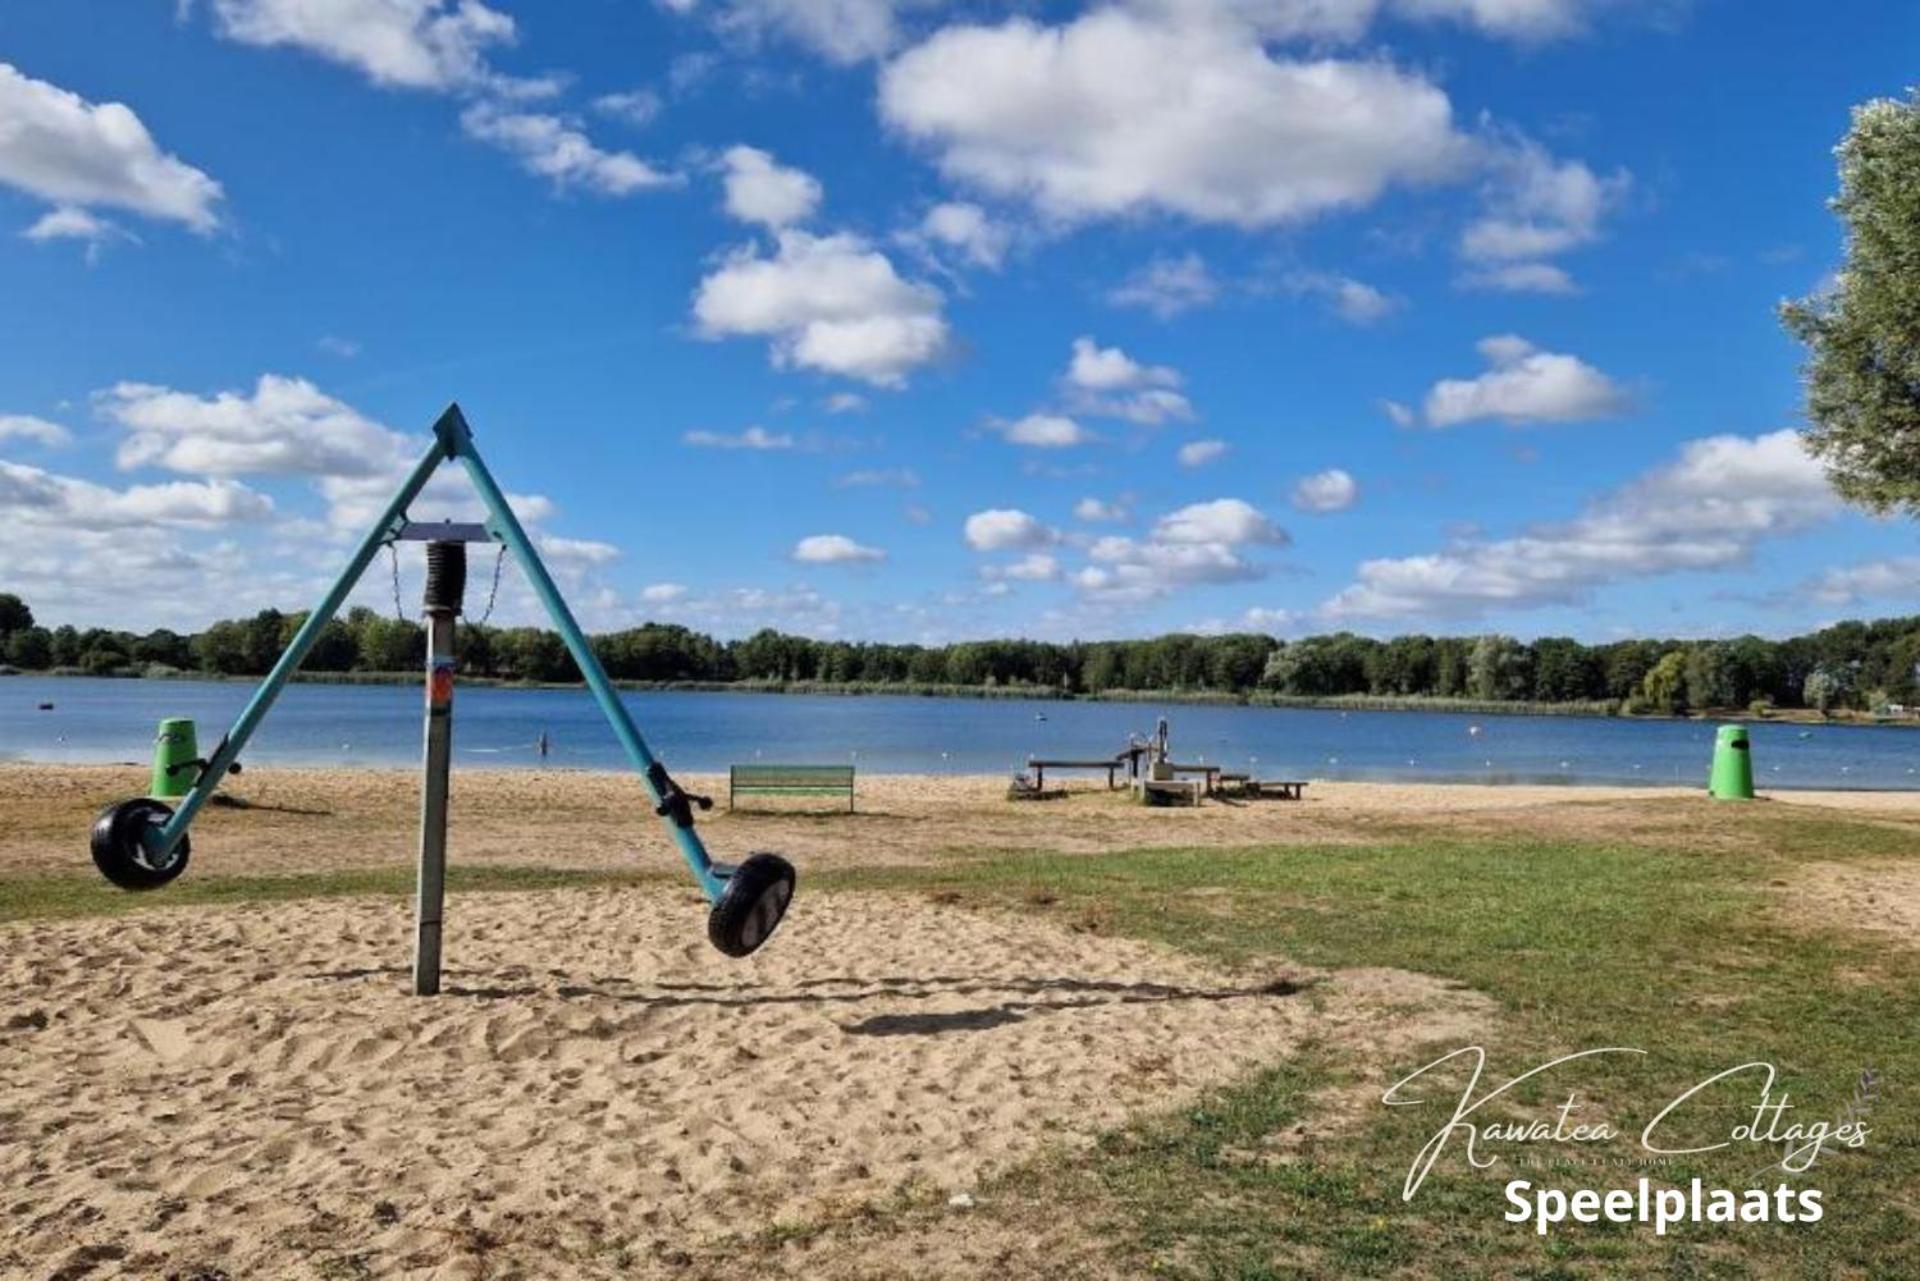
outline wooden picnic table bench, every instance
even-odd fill
[[[1263,780],[1251,779],[1242,785],[1244,793],[1249,796],[1290,800],[1303,800],[1304,788],[1309,784],[1303,780]]]
[[[1169,767],[1175,775],[1188,774],[1201,774],[1204,778],[1205,792],[1210,795],[1216,791],[1217,781],[1222,769],[1220,765],[1169,763]]]
[[[1127,757],[1123,754],[1112,758],[1080,760],[1057,759],[1045,760],[1030,757],[1027,762],[1028,768],[1034,770],[1034,786],[1036,790],[1044,790],[1044,771],[1049,768],[1058,769],[1078,769],[1105,770],[1107,774],[1107,785],[1110,790],[1115,787],[1116,774],[1127,762]]]
[[[736,807],[736,798],[743,795],[845,795],[850,813],[855,809],[855,767],[848,765],[732,765],[729,775],[729,810]]]

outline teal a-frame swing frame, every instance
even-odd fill
[[[736,867],[712,861],[694,827],[692,809],[709,803],[680,789],[649,747],[506,498],[477,451],[469,425],[457,404],[450,404],[433,425],[433,444],[412,470],[203,766],[177,810],[143,797],[108,808],[94,825],[93,850],[96,865],[115,883],[130,889],[157,888],[175,878],[186,864],[189,827],[241,755],[275,701],[379,551],[404,535],[408,509],[442,465],[455,461],[463,468],[486,509],[485,534],[513,556],[559,633],[692,874],[712,906],[708,936],[729,955],[745,956],[766,940],[783,916],[794,887],[793,868],[777,855],[756,853]]]

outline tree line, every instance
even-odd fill
[[[1750,635],[1728,640],[1626,640],[1595,646],[1558,636],[1526,642],[1502,635],[1462,637],[1407,635],[1382,641],[1345,632],[1286,641],[1259,634],[1171,634],[1150,639],[1059,643],[1027,640],[966,641],[942,646],[816,640],[769,629],[726,642],[676,624],[653,623],[591,637],[594,652],[612,678],[628,682],[918,688],[1021,689],[1065,697],[1131,691],[1234,696],[1437,698],[1498,702],[1606,704],[1618,712],[1678,714],[1692,710],[1765,707],[1869,710],[1920,702],[1920,617],[1839,623],[1809,635],[1776,641]],[[197,634],[41,627],[19,597],[0,593],[0,658],[13,669],[103,675],[167,675],[189,671],[233,678],[264,675],[306,616],[273,610],[214,623]],[[359,607],[327,624],[302,668],[308,672],[385,674],[415,671],[425,662],[425,635],[418,624]],[[568,684],[580,676],[557,632],[527,627],[468,625],[460,628],[457,653],[465,675],[511,681]]]

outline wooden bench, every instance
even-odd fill
[[[1302,780],[1248,780],[1243,786],[1243,794],[1250,797],[1301,801],[1307,782]]]
[[[738,797],[745,795],[795,796],[800,795],[845,795],[850,813],[854,810],[855,792],[855,768],[850,765],[755,765],[732,765],[729,776],[729,810],[736,807]]]
[[[1212,795],[1218,791],[1218,778],[1222,771],[1219,765],[1193,764],[1176,764],[1170,763],[1169,767],[1176,776],[1183,775],[1198,774],[1203,776],[1205,785],[1205,794]]]

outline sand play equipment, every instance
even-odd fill
[[[711,799],[685,792],[653,754],[614,688],[503,493],[484,464],[459,406],[451,404],[433,426],[433,442],[210,756],[199,759],[189,738],[182,758],[175,744],[165,772],[169,789],[180,779],[191,781],[176,809],[153,796],[113,804],[97,817],[91,835],[92,858],[104,876],[126,890],[150,890],[166,885],[184,872],[190,857],[189,827],[227,773],[238,771],[240,755],[294,672],[376,555],[402,541],[427,542],[428,568],[424,607],[428,637],[424,778],[415,937],[414,991],[430,995],[439,989],[441,923],[454,670],[454,618],[462,611],[467,543],[492,542],[514,557],[547,612],[711,907],[707,932],[716,949],[738,958],[756,951],[780,924],[795,890],[795,869],[778,854],[753,853],[736,866],[714,862],[694,829],[694,810],[711,808]],[[408,509],[443,463],[459,462],[481,499],[488,517],[481,525],[409,521]],[[154,790],[162,793],[158,763]]]

